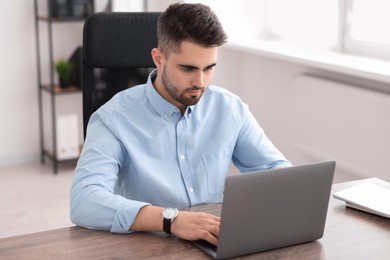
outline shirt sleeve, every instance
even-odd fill
[[[120,141],[114,136],[113,129],[108,128],[99,115],[95,113],[91,118],[88,127],[88,134],[84,144],[83,150],[74,173],[73,181],[70,194],[70,212],[72,222],[77,225],[92,229],[105,230],[117,233],[127,233],[135,218],[140,208],[150,204],[131,200],[114,194],[115,187],[118,177],[118,173],[122,163],[124,162],[124,148]]]
[[[287,167],[293,165],[285,157],[272,143],[266,135],[246,105],[244,105],[243,114],[243,123],[239,133],[233,154],[232,161],[239,170],[241,172],[247,172],[263,170],[273,168]]]

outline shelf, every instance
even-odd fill
[[[72,150],[73,154],[61,154],[57,151],[64,147],[59,147],[59,143],[63,146],[68,144],[67,141],[63,142],[63,135],[59,137],[57,127],[65,127],[69,124],[58,126],[59,115],[59,111],[70,113],[75,109],[67,107],[65,112],[63,107],[56,103],[61,99],[75,99],[80,100],[80,94],[82,90],[78,81],[70,81],[77,84],[62,89],[55,80],[56,78],[55,61],[56,57],[54,49],[59,42],[54,39],[61,33],[61,29],[71,29],[75,25],[82,25],[88,17],[87,13],[90,14],[94,13],[94,0],[83,1],[83,11],[79,7],[75,9],[76,1],[66,1],[66,8],[57,1],[47,0],[34,0],[34,15],[36,44],[37,62],[37,83],[39,110],[40,144],[41,163],[45,163],[46,159],[53,161],[53,170],[55,174],[58,172],[58,164],[64,162],[72,161],[76,160],[81,151]],[[82,43],[77,40],[74,47],[78,48]],[[74,139],[72,145],[73,149],[77,145]],[[46,81],[42,81],[43,75],[48,72],[45,78]],[[67,24],[72,26],[69,27],[59,28]],[[43,64],[48,64],[47,68],[43,69]],[[48,45],[42,43],[42,41],[46,42],[48,39]],[[75,128],[82,125],[78,122]],[[47,28],[40,32],[42,26],[44,29],[47,25]],[[79,34],[82,32],[72,32],[70,34],[76,33]],[[51,131],[51,135],[45,132]],[[43,57],[48,60],[42,61]],[[46,98],[47,92],[50,97]],[[62,158],[73,157],[68,159]],[[88,6],[85,5],[88,1]],[[49,113],[45,111],[52,111]],[[58,17],[60,15],[64,16]]]
[[[51,159],[51,160],[59,162],[70,162],[77,161],[78,159],[78,157],[67,159],[59,159],[55,158],[53,154],[45,149],[44,148],[44,152],[43,150],[44,155]],[[81,147],[83,146],[79,146]],[[81,149],[83,148],[79,148]]]
[[[41,21],[52,22],[59,22],[57,23],[66,22],[82,22],[86,20],[88,18],[86,17],[53,17],[43,16],[39,16],[38,15],[37,20]]]
[[[80,88],[75,86],[71,86],[67,88],[61,88],[60,86],[56,85],[54,85],[54,87],[51,85],[42,85],[41,88],[46,91],[50,93],[57,94],[68,94],[80,92],[83,90]]]

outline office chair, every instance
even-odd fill
[[[144,73],[146,69],[154,68],[155,66],[151,57],[151,49],[157,47],[157,21],[160,13],[95,13],[86,20],[84,25],[83,40],[83,54],[82,77],[81,84],[83,95],[83,120],[84,138],[85,138],[88,121],[93,112],[103,103],[114,95],[114,94],[122,89],[117,87],[118,83],[123,82],[123,76],[126,71],[132,72],[133,78],[144,83],[148,73]],[[97,86],[96,77],[96,71],[100,69],[105,69],[106,78],[108,78],[106,87],[110,90],[105,92],[109,94],[103,100],[103,102],[97,102],[96,90]]]

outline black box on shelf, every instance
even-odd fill
[[[61,19],[62,18],[86,18],[94,12],[94,0],[48,0],[49,12],[49,16],[52,17]]]

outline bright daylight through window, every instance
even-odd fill
[[[253,0],[231,1],[203,0],[202,2],[211,6],[220,18],[230,38],[235,39],[239,38],[246,39],[266,39],[282,41],[302,46],[307,46],[370,56],[390,60],[390,36],[386,28],[390,23],[390,1],[386,0],[328,0],[324,1],[302,0]],[[196,1],[186,0],[186,2],[200,2]]]
[[[390,23],[390,1],[386,0],[350,0],[347,2],[346,13],[346,27],[344,41],[344,50],[347,52],[358,53],[377,57],[379,58],[390,59],[390,34],[387,30]]]

